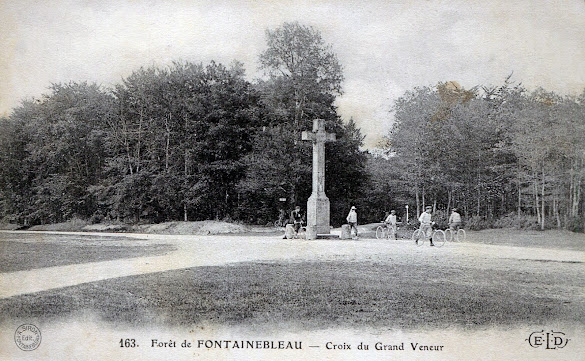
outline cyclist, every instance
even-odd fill
[[[391,210],[390,214],[388,214],[384,222],[385,223],[389,233],[390,234],[392,235],[392,239],[396,240],[397,226],[396,210]]]
[[[460,227],[461,229],[462,221],[461,216],[458,212],[458,208],[453,208],[451,214],[449,218],[449,226],[451,230],[456,232]]]
[[[420,229],[425,238],[430,241],[430,246],[434,246],[431,236],[432,236],[432,226],[434,223],[431,218],[432,208],[431,206],[426,206],[424,212],[420,215],[419,220],[420,224]]]

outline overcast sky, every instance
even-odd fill
[[[499,85],[513,71],[513,79],[531,89],[539,86],[563,94],[578,94],[585,88],[585,0],[412,1],[400,0],[361,1],[339,0],[321,1],[277,0],[255,1],[168,1],[124,0],[52,1],[0,0],[0,115],[6,115],[25,97],[40,97],[51,83],[86,80],[110,87],[141,66],[165,66],[175,59],[206,63],[212,60],[227,64],[234,60],[243,61],[250,81],[258,77],[258,56],[265,48],[265,29],[272,29],[287,21],[297,21],[315,27],[332,46],[344,68],[344,95],[337,101],[343,120],[353,117],[366,135],[366,146],[373,147],[389,129],[392,121],[391,110],[394,100],[415,86],[434,85],[440,81],[457,81],[465,88],[481,85]]]

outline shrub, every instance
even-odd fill
[[[511,228],[523,230],[534,230],[539,229],[539,226],[536,217],[531,215],[522,213],[519,215],[515,212],[511,212],[500,218],[494,222],[494,228]]]
[[[490,220],[484,217],[478,216],[471,216],[465,223],[466,228],[470,229],[471,230],[481,230],[491,228],[493,227],[493,222]]]
[[[568,220],[567,224],[567,228],[569,231],[576,232],[585,232],[585,222],[582,217],[573,217]]]
[[[437,210],[432,214],[432,219],[435,223],[437,228],[440,229],[444,229],[448,228],[448,224],[449,214],[444,210]]]

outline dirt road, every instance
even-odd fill
[[[0,298],[4,298],[106,279],[201,266],[214,266],[232,263],[258,261],[290,261],[343,260],[399,262],[416,262],[421,258],[430,263],[474,264],[478,268],[510,267],[509,262],[498,262],[498,260],[518,260],[514,267],[524,268],[528,271],[545,272],[557,264],[578,263],[585,263],[585,252],[581,251],[466,243],[448,243],[442,248],[425,246],[417,247],[409,241],[403,240],[392,241],[384,240],[366,239],[354,241],[348,240],[316,240],[312,241],[292,240],[284,240],[279,237],[262,235],[254,236],[196,236],[174,235],[124,234],[124,236],[142,240],[141,244],[151,244],[162,243],[174,245],[178,250],[162,256],[141,257],[43,268],[0,274]],[[58,234],[76,235],[70,232],[46,232],[53,235]],[[98,234],[103,237],[119,237],[121,234]],[[88,233],[77,233],[82,236]]]

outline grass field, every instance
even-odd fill
[[[581,263],[543,262],[513,259],[471,264],[459,259],[424,258],[414,265],[412,259],[389,258],[375,261],[354,261],[249,263],[217,267],[202,267],[108,280],[0,300],[0,314],[22,319],[44,321],[88,314],[114,324],[147,325],[191,326],[203,323],[260,327],[279,325],[304,329],[322,329],[332,327],[373,327],[389,329],[436,329],[448,327],[476,328],[513,325],[541,325],[553,322],[580,324],[585,317],[585,302],[583,292],[585,276]]]
[[[160,255],[172,251],[175,247],[164,244],[146,244],[136,240],[123,237],[110,237],[106,238],[93,236],[36,234],[24,233],[6,233],[0,232],[0,272],[12,272],[47,267],[119,259],[124,258]]]

